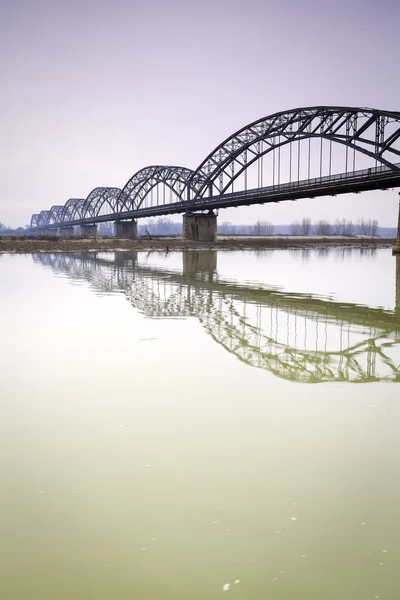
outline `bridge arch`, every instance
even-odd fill
[[[39,227],[46,227],[49,223],[50,214],[50,210],[42,210],[37,217],[37,222]]]
[[[121,193],[121,189],[117,188],[101,187],[97,187],[90,192],[82,206],[82,218],[98,216],[103,207],[108,207],[110,213],[116,213],[120,211],[121,207],[119,204],[119,200]]]
[[[398,144],[400,137],[400,112],[382,111],[377,109],[346,107],[316,106],[278,112],[253,122],[232,134],[216,147],[203,161],[194,172],[188,182],[188,186],[196,191],[194,197],[200,198],[208,194],[225,194],[232,185],[251,165],[265,156],[287,145],[298,144],[304,140],[321,139],[321,171],[322,169],[322,141],[339,144],[346,148],[346,160],[345,171],[352,170],[348,160],[348,152],[359,153],[369,158],[371,167],[391,170],[400,172],[400,151]],[[300,149],[297,158],[300,163]]]
[[[36,213],[31,216],[30,226],[31,228],[38,227],[39,225],[39,214]]]
[[[64,206],[60,216],[60,222],[67,222],[82,218],[82,209],[86,199],[70,198]]]
[[[198,178],[192,170],[185,167],[175,166],[154,165],[142,169],[133,175],[124,186],[121,193],[124,197],[123,202],[127,210],[135,210],[146,207],[149,203],[152,192],[159,184],[163,184],[165,187],[170,189],[172,195],[176,197],[177,201],[181,201],[185,199],[184,190],[187,189],[189,179],[194,183],[198,181]],[[162,202],[163,204],[169,202]]]
[[[63,209],[64,209],[64,205],[55,205],[53,206],[52,206],[49,212],[49,216],[48,223],[51,224],[56,224],[60,222]]]

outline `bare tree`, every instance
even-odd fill
[[[376,220],[370,220],[372,219],[367,220],[361,219],[358,226],[359,232],[362,235],[370,236],[374,236],[377,234],[378,226],[378,221]]]
[[[300,225],[301,234],[304,235],[309,235],[311,232],[311,219],[309,218],[303,218]]]
[[[231,232],[232,223],[224,221],[219,225],[218,226],[218,232],[222,235],[229,235]]]
[[[359,234],[364,235],[368,235],[367,230],[367,224],[365,220],[363,219],[361,219],[358,223],[358,230]]]
[[[319,235],[331,235],[332,228],[330,222],[326,220],[319,220],[316,224],[316,234]]]
[[[291,235],[296,236],[301,234],[301,223],[298,221],[294,221],[291,225]]]
[[[274,231],[274,226],[271,222],[267,221],[257,221],[254,227],[254,233],[255,235],[259,235],[268,236],[273,235]]]
[[[335,235],[344,235],[343,230],[344,230],[345,220],[346,219],[336,219],[335,222],[332,227],[332,234]]]
[[[354,234],[355,229],[354,226],[353,221],[351,220],[346,221],[346,219],[344,219],[343,231],[342,235],[349,236],[355,235]]]
[[[169,226],[173,223],[172,219],[171,219],[167,217],[161,217],[157,219],[156,228],[156,232],[161,235],[163,234],[167,234],[169,231]]]

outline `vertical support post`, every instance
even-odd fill
[[[348,170],[348,152],[349,148],[348,144],[350,136],[350,116],[347,112],[346,117],[346,138],[345,157],[345,171],[347,174]]]
[[[397,235],[397,239],[395,248],[393,252],[397,254],[400,254],[400,192],[399,194],[399,201],[398,218]]]
[[[399,254],[397,254],[395,258],[396,262],[396,292],[395,305],[395,309],[396,315],[400,316],[400,251]]]

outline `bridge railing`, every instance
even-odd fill
[[[213,195],[212,198],[217,200],[219,198],[227,199],[241,198],[244,196],[252,196],[262,194],[262,195],[275,192],[296,190],[300,188],[306,188],[315,186],[319,184],[332,183],[338,183],[346,181],[351,181],[366,180],[374,177],[377,175],[385,175],[389,176],[395,173],[392,168],[382,165],[381,166],[331,175],[278,184],[234,192],[226,193],[218,195]],[[209,197],[202,197],[194,200],[194,202],[199,203],[203,201],[209,201]],[[400,170],[400,162],[394,165]]]

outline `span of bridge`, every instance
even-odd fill
[[[122,188],[110,187],[97,187],[85,198],[71,198],[64,204],[57,204],[32,216],[30,233],[72,235],[76,233],[87,236],[97,236],[97,224],[110,221],[115,223],[115,236],[120,237],[137,237],[137,219],[182,213],[184,220],[183,234],[187,239],[199,241],[214,241],[216,237],[216,210],[224,208],[301,199],[400,187],[400,112],[352,107],[319,106],[294,109],[273,114],[249,124],[232,134],[214,149],[195,170],[179,166],[157,165],[144,168],[133,175]]]
[[[34,260],[45,266],[64,273],[73,280],[86,280],[97,293],[105,294],[122,290],[133,306],[147,316],[153,318],[196,317],[210,336],[225,349],[249,365],[265,369],[284,379],[311,383],[333,381],[369,382],[374,381],[400,381],[400,257],[396,257],[396,310],[392,311],[323,299],[248,285],[242,286],[220,277],[216,271],[217,252],[184,252],[182,272],[139,263],[137,253],[121,252],[107,255],[95,253],[42,254],[34,255]]]

